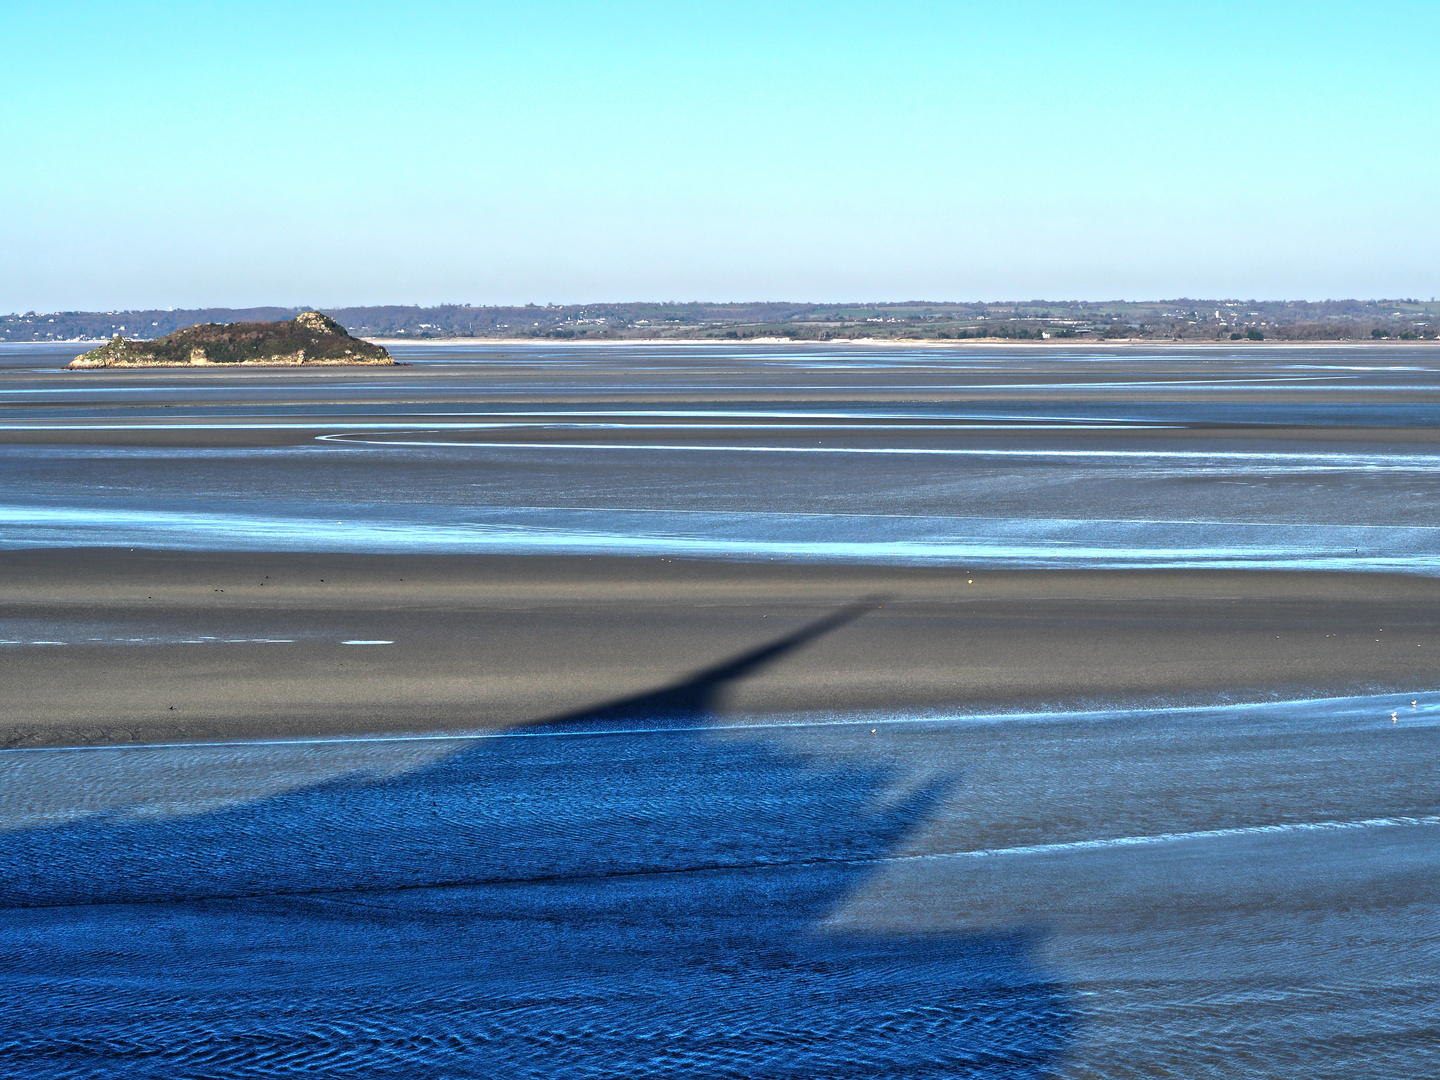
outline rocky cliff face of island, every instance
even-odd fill
[[[117,335],[108,343],[75,358],[67,367],[76,368],[223,365],[339,365],[344,364],[393,365],[394,361],[383,347],[351,337],[339,323],[320,312],[304,312],[292,321],[220,324],[210,323],[186,328],[152,341],[131,341]]]

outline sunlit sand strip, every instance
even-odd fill
[[[1423,395],[1440,394],[1440,383],[1365,384],[1339,381],[1345,376],[1328,376],[1323,384],[1287,382],[1280,386],[1265,381],[1223,382],[1153,381],[1099,382],[1088,380],[1042,383],[923,381],[879,381],[886,371],[846,373],[875,376],[875,381],[776,384],[661,380],[603,381],[564,384],[566,396],[597,392],[640,395],[712,394],[722,389],[727,394],[786,392],[866,392],[905,393],[924,392],[967,395],[1063,394],[1090,401],[1103,400],[1116,394],[1195,391],[1201,394],[1261,393],[1280,390],[1300,401],[1341,405],[1356,404],[1346,399],[1360,395],[1399,395],[1399,400],[1388,398],[1370,404],[1402,404],[1427,403]],[[0,397],[45,395],[71,402],[77,392],[98,400],[112,396],[174,394],[206,399],[215,394],[214,386],[156,384],[138,387],[98,385],[81,387],[11,388],[0,384]],[[535,378],[527,382],[512,382],[497,392],[493,385],[446,384],[433,388],[434,394],[497,393],[500,398],[520,393],[558,394],[554,381]],[[414,386],[377,384],[358,387],[345,384],[327,384],[324,389],[334,394],[360,388],[372,395],[391,390],[412,390]],[[295,384],[277,383],[271,386],[242,386],[237,389],[248,391],[295,390]],[[948,372],[903,372],[912,379],[927,375],[937,379]]]
[[[179,638],[157,637],[87,637],[76,641],[44,640],[0,639],[0,646],[57,646],[73,644],[88,645],[195,645],[218,644],[286,644],[295,643],[295,639],[255,638]]]
[[[617,450],[640,451],[821,454],[1080,459],[1121,459],[1301,463],[1314,467],[1342,470],[1362,469],[1419,470],[1429,471],[1440,469],[1440,455],[1329,454],[1290,452],[1210,451],[1093,448],[1081,449],[1036,448],[787,446],[720,444],[475,441],[455,442],[421,439],[365,439],[358,433],[333,433],[317,436],[317,441],[384,447],[400,447],[543,450]]]
[[[1133,425],[1170,424],[1166,421],[1134,417],[1072,416],[1043,413],[1001,413],[874,410],[867,408],[823,412],[806,410],[690,408],[577,409],[557,408],[535,409],[463,409],[435,408],[388,409],[382,414],[393,419],[367,423],[404,430],[413,428],[415,417],[466,417],[465,426],[493,420],[543,422],[541,418],[577,418],[583,421],[605,420],[692,419],[841,421],[937,421],[1092,423]],[[273,408],[311,403],[268,400],[254,403],[252,407]],[[318,403],[331,409],[369,404],[341,400]],[[65,424],[78,427],[107,422],[106,418],[76,419]],[[306,423],[313,427],[331,426],[335,421],[320,416]],[[172,427],[171,421],[149,415],[143,419]],[[33,426],[46,430],[60,425],[54,420]],[[269,425],[271,421],[213,421],[217,423],[257,423]],[[455,404],[447,401],[436,401],[435,406]],[[909,423],[896,426],[902,429],[913,426]],[[273,421],[280,425],[295,421]],[[367,422],[360,421],[355,426],[366,426]]]
[[[507,728],[495,730],[357,735],[301,736],[284,738],[0,748],[0,756],[124,752],[164,749],[250,748],[254,747],[424,743],[454,743],[514,739],[551,739],[699,733],[737,733],[818,728],[975,725],[1026,723],[1133,721],[1137,717],[1191,717],[1214,713],[1283,713],[1320,708],[1329,712],[1348,705],[1347,712],[1364,712],[1389,721],[1403,705],[1416,716],[1428,719],[1440,710],[1439,689],[1368,695],[1182,705],[1139,706],[1108,709],[966,713],[895,714],[878,712],[814,715],[787,715],[719,722],[654,724],[628,726]]]
[[[887,856],[883,861],[890,862],[922,861],[940,859],[985,858],[1028,856],[1170,844],[1188,841],[1297,833],[1310,833],[1440,825],[1440,814],[1414,817],[1387,817],[1348,821],[1301,822],[1096,839],[1010,847]]]
[[[608,421],[590,423],[522,420],[468,423],[443,422],[426,425],[425,430],[462,431],[512,430],[589,431],[601,430],[680,431],[856,431],[860,432],[1045,431],[1176,430],[1186,427],[1181,423],[1126,421],[1093,421],[1082,419],[1058,418],[1039,423],[1010,421],[1004,418],[985,418],[984,422],[886,424],[882,423],[844,424],[829,422],[796,424],[676,423]],[[311,431],[335,426],[334,421],[319,420],[303,423],[190,422],[98,424],[78,422],[58,425],[2,425],[0,430],[15,432],[168,431],[257,431],[286,430]],[[359,428],[374,432],[414,433],[413,425],[400,426],[393,422],[344,425],[349,428]],[[461,445],[466,446],[504,445],[472,442],[453,444],[426,442],[427,446]],[[319,437],[324,440],[361,441],[334,434]],[[412,413],[413,418],[446,414]],[[379,445],[407,445],[399,442],[387,441]]]

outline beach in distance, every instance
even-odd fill
[[[1269,349],[1435,349],[1435,340],[1383,338],[1368,339],[1338,338],[1327,340],[1272,340],[1268,339],[1202,342],[1191,339],[1149,338],[1122,336],[1018,339],[1002,337],[951,339],[927,337],[858,337],[839,339],[812,339],[777,336],[757,336],[744,339],[744,344],[817,348],[854,346],[865,347],[931,348],[949,350],[977,348],[1031,350],[1104,350],[1131,347],[1192,350],[1210,345],[1224,349],[1264,348]],[[379,334],[364,339],[382,346],[424,349],[428,347],[489,347],[533,344],[525,339],[475,336],[435,337],[395,337]],[[599,347],[662,345],[735,346],[735,340],[712,337],[654,337],[596,338],[566,342],[573,345]]]
[[[510,306],[458,304],[337,307],[325,310],[356,336],[370,339],[535,342],[682,340],[837,343],[858,340],[925,341],[973,344],[996,340],[1070,342],[1132,340],[1197,344],[1237,341],[1347,342],[1435,340],[1440,306],[1414,297],[1374,300],[1276,301],[1186,298],[1148,301],[1048,301],[820,303],[607,302]],[[247,323],[294,319],[304,309],[268,307],[61,312],[0,316],[0,339],[11,341],[109,340],[114,336],[163,337],[194,324]]]

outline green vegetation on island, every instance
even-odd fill
[[[118,334],[107,343],[79,356],[67,366],[76,368],[225,365],[389,365],[395,362],[383,347],[352,337],[339,322],[319,312],[306,311],[291,320],[267,322],[204,323],[179,330],[151,341],[129,340]]]

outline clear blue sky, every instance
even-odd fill
[[[87,3],[0,4],[0,311],[151,306],[709,299],[911,299],[1412,296],[1440,294],[1440,3],[1083,3],[745,3],[409,2]]]

